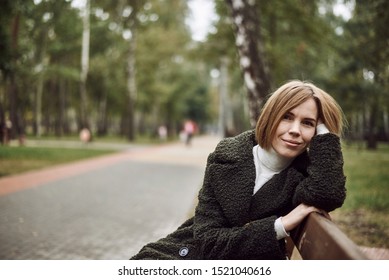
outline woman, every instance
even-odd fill
[[[332,97],[314,85],[300,81],[292,81],[282,86],[270,96],[263,108],[255,130],[245,132],[235,137],[223,139],[208,157],[203,185],[198,196],[199,201],[193,218],[189,219],[174,232],[166,237],[143,247],[132,259],[286,259],[285,238],[309,213],[315,211],[324,213],[334,210],[343,204],[346,194],[342,155],[339,136],[342,131],[343,121],[341,109]]]

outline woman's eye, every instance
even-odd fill
[[[316,125],[311,121],[303,121],[303,125],[310,126],[310,127],[314,127]]]
[[[285,114],[283,118],[283,119],[288,120],[292,120],[292,116],[289,114]]]

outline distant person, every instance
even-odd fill
[[[7,146],[9,144],[11,140],[12,126],[13,126],[11,121],[8,117],[5,122],[4,133],[4,142]]]
[[[80,140],[84,143],[89,143],[91,140],[91,134],[89,129],[87,128],[83,128],[80,132]]]
[[[191,145],[193,136],[196,130],[196,124],[191,120],[186,120],[184,124],[184,130],[186,138],[186,140],[185,142],[187,146],[189,146]]]
[[[223,139],[208,157],[203,184],[198,197],[198,203],[194,216],[182,224],[176,231],[157,241],[145,245],[132,259],[259,259],[287,259],[285,239],[301,222],[309,213],[316,212],[328,216],[328,212],[342,206],[346,196],[345,181],[340,139],[343,123],[343,113],[337,103],[330,95],[311,83],[294,80],[283,85],[270,95],[261,112],[255,130],[247,131],[237,136]]]
[[[166,141],[167,139],[167,130],[166,126],[162,125],[158,127],[158,131],[159,139],[162,141]]]
[[[6,128],[5,123],[5,117],[4,113],[1,102],[0,104],[0,140],[2,145],[6,144],[5,143],[5,133]]]

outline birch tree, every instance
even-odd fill
[[[136,1],[134,1],[131,13],[127,20],[127,25],[131,34],[128,44],[127,63],[127,99],[128,117],[128,121],[127,138],[131,141],[135,139],[135,104],[137,95],[136,78],[136,59],[135,52],[136,54],[137,36],[137,17],[140,4]],[[126,7],[127,9],[130,7]]]
[[[250,0],[226,0],[231,12],[235,35],[235,43],[239,53],[240,59],[240,65],[247,90],[249,107],[250,121],[251,126],[254,127],[258,118],[263,101],[270,90],[270,82],[267,68],[265,63],[263,45],[260,32],[260,17],[258,13],[257,5],[256,1]]]
[[[34,117],[35,125],[34,123],[35,134],[37,137],[41,137],[42,131],[42,99],[44,88],[44,84],[45,72],[47,67],[49,63],[47,53],[47,35],[49,27],[47,23],[43,23],[43,27],[41,28],[41,32],[40,36],[41,43],[37,56],[37,64],[35,68],[37,73],[37,82],[35,98]],[[44,18],[42,15],[42,20]]]
[[[87,113],[88,103],[87,93],[86,86],[89,67],[89,55],[90,33],[90,0],[86,0],[85,6],[83,12],[83,22],[82,45],[81,61],[80,84],[80,122],[81,128],[85,127],[88,128],[90,126]]]

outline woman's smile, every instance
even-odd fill
[[[282,139],[280,140],[284,141],[285,145],[288,146],[293,147],[297,147],[301,145],[302,143],[302,142],[291,140]]]

